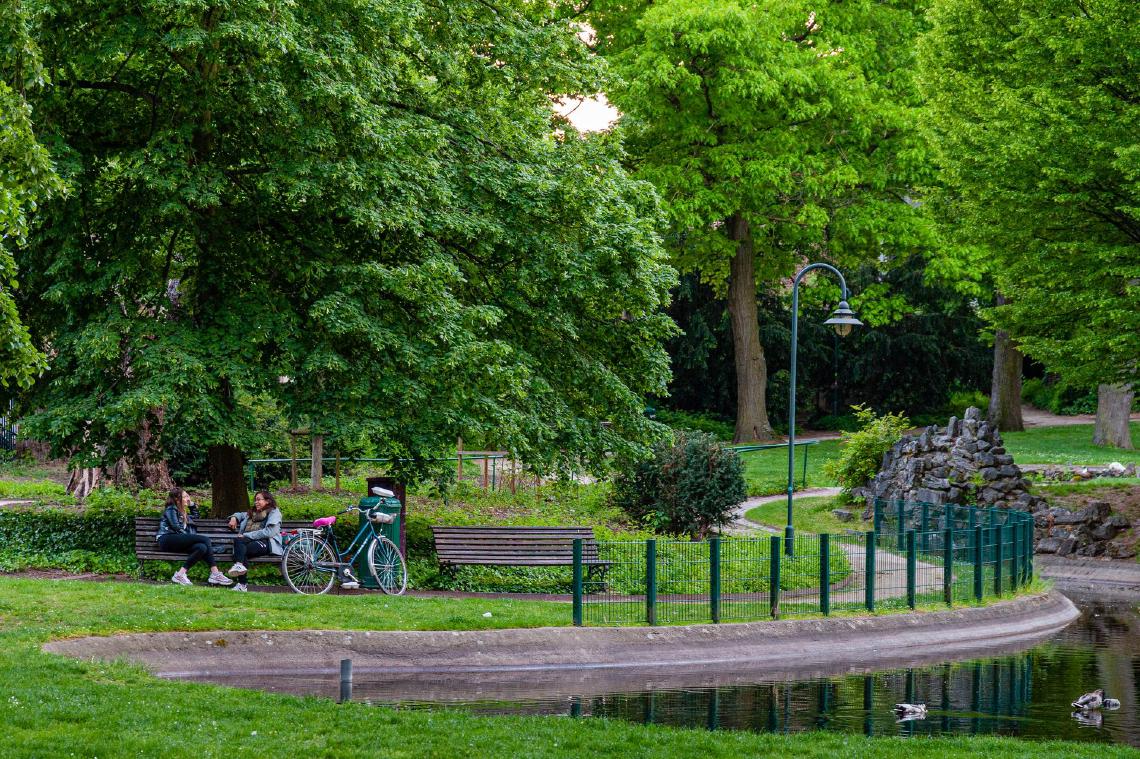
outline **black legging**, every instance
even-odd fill
[[[159,537],[158,542],[163,552],[180,553],[185,552],[189,554],[182,567],[188,570],[195,564],[204,560],[211,567],[216,565],[211,542],[208,538],[202,535],[192,533],[166,534]]]
[[[234,538],[233,554],[235,563],[245,564],[247,558],[254,558],[267,555],[271,553],[270,545],[268,540],[250,540],[241,536]],[[234,577],[238,583],[245,584],[247,580],[247,572]]]

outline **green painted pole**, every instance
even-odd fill
[[[1016,593],[1018,587],[1019,575],[1019,552],[1020,524],[1010,524],[1011,550],[1010,563],[1011,567],[1010,576],[1010,591]]]
[[[977,509],[971,505],[968,509],[968,522],[970,546],[969,547],[972,553],[974,547],[973,542],[976,538],[977,534],[974,529],[977,527]]]
[[[882,502],[877,498],[874,503],[873,518],[873,531],[876,535],[881,531],[882,512]]]
[[[876,551],[876,532],[865,532],[865,605],[868,611],[875,611],[875,579],[876,571],[875,567]]]
[[[916,535],[914,530],[908,530],[905,537],[907,560],[906,569],[907,591],[907,604],[913,610],[916,606],[916,584],[917,564]]]
[[[896,512],[897,522],[897,549],[901,551],[905,550],[905,502],[899,500]]]
[[[573,626],[582,626],[583,622],[583,550],[582,539],[576,537],[573,541]]]
[[[804,457],[802,479],[802,487],[806,489],[807,485],[808,452],[811,446],[804,446]]]
[[[944,600],[947,605],[952,605],[953,601],[953,529],[945,529],[943,532],[943,548],[944,552],[943,571],[943,586]]]
[[[929,552],[929,528],[930,516],[928,503],[921,504],[921,549],[924,554]]]
[[[721,540],[718,536],[709,540],[710,580],[710,615],[713,623],[719,623],[721,610],[721,583],[720,566]]]
[[[973,562],[974,566],[973,587],[975,600],[980,602],[983,598],[984,570],[983,554],[984,544],[983,527],[977,524],[973,530]]]
[[[651,626],[657,624],[656,611],[657,580],[656,575],[656,539],[648,539],[646,543],[646,622]]]
[[[779,614],[780,572],[780,538],[777,536],[770,536],[770,572],[769,576],[770,586],[770,614],[773,618],[777,618]]]
[[[1002,572],[1003,556],[1002,533],[1003,529],[1000,525],[993,528],[994,536],[995,555],[994,566],[994,589],[995,595],[1000,597],[1002,594]]]
[[[1031,518],[1023,526],[1024,531],[1023,550],[1023,583],[1028,585],[1032,580],[1032,569],[1031,562],[1034,549],[1034,523]]]
[[[820,535],[820,597],[821,613],[826,616],[830,613],[830,535],[826,533]]]

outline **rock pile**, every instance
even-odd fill
[[[1078,556],[1118,558],[1130,558],[1136,555],[1135,546],[1114,539],[1131,526],[1127,517],[1112,514],[1110,504],[1102,501],[1094,501],[1081,511],[1074,512],[1059,508],[1043,509],[1034,514],[1037,540],[1035,549],[1037,553],[1053,553],[1063,556],[1074,555]]]
[[[934,504],[953,503],[1005,508],[1034,512],[1045,505],[1043,499],[1028,492],[1029,484],[1004,448],[1000,434],[989,422],[983,420],[979,409],[970,406],[961,420],[951,417],[945,429],[933,424],[916,436],[906,435],[885,454],[878,475],[855,494],[873,503],[875,499],[923,502]]]
[[[885,454],[879,472],[864,488],[856,489],[853,495],[865,498],[870,506],[876,499],[943,504],[953,503],[1012,509],[1034,513],[1036,552],[1063,555],[1126,558],[1135,555],[1135,546],[1115,539],[1131,525],[1125,517],[1111,514],[1109,503],[1095,502],[1078,513],[1049,507],[1044,499],[1028,492],[1030,484],[1005,449],[999,432],[982,417],[979,409],[970,407],[962,420],[951,417],[945,429],[933,424],[917,435],[907,435]]]

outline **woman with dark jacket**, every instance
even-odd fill
[[[249,559],[267,555],[281,556],[284,551],[281,539],[281,529],[282,515],[272,494],[267,491],[259,491],[254,498],[253,508],[247,512],[237,512],[229,518],[229,528],[238,533],[234,541],[234,564],[227,572],[238,581],[233,590],[246,593],[248,570],[244,563]]]
[[[206,561],[211,569],[208,583],[216,585],[230,585],[234,582],[222,574],[215,561],[211,542],[207,537],[197,534],[194,521],[198,514],[196,505],[192,503],[190,495],[180,488],[173,488],[168,495],[156,538],[161,550],[165,552],[189,554],[183,565],[172,577],[171,582],[188,587],[192,584],[186,571],[199,561]]]

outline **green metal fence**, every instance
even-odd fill
[[[851,530],[841,534],[796,535],[794,556],[786,556],[781,536],[721,537],[705,540],[598,541],[598,558],[583,565],[581,541],[575,541],[574,590],[574,625],[664,624],[753,620],[852,610],[898,609],[934,603],[954,605],[1010,594],[1032,579],[1033,519],[1030,514],[1010,510],[896,501],[874,502],[868,531]]]

